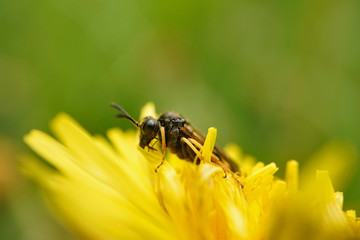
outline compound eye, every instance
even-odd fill
[[[155,136],[157,132],[158,128],[158,122],[154,119],[147,119],[143,124],[142,129],[143,133],[149,137]]]

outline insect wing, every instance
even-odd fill
[[[204,145],[205,139],[206,137],[198,130],[191,125],[186,123],[182,129],[183,133],[188,137],[186,138],[191,138],[195,140],[201,144],[202,145]]]

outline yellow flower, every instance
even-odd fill
[[[66,114],[59,114],[50,125],[58,140],[38,130],[31,131],[25,138],[26,143],[49,163],[52,167],[34,159],[26,159],[23,168],[27,174],[37,181],[41,187],[48,202],[59,217],[71,227],[81,238],[90,239],[318,239],[355,239],[360,237],[360,224],[353,211],[343,212],[342,207],[343,197],[341,193],[335,192],[327,172],[318,170],[312,189],[302,193],[298,188],[298,165],[296,161],[291,161],[287,164],[285,181],[275,178],[274,174],[277,170],[275,163],[266,165],[242,154],[240,149],[234,145],[227,146],[224,150],[240,165],[239,179],[235,180],[231,174],[225,175],[222,169],[210,163],[210,157],[216,140],[216,129],[210,128],[202,151],[205,161],[199,165],[179,159],[175,154],[169,154],[165,163],[155,172],[155,168],[161,161],[162,156],[161,151],[151,151],[137,147],[138,135],[135,131],[124,132],[119,129],[112,129],[108,131],[109,142],[101,136],[92,136],[76,122]],[[142,111],[142,116],[149,115],[156,116],[153,104],[147,104]]]

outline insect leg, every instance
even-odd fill
[[[195,139],[189,138],[188,139],[183,137],[181,140],[189,145],[192,150],[197,154],[195,158],[195,161],[198,156],[201,160],[204,160],[204,158],[201,154],[195,147],[195,146],[202,150],[203,146],[197,141]],[[217,166],[219,166],[224,170],[225,174],[229,171],[231,171],[227,168],[226,168],[219,159],[220,158],[216,157],[212,152],[212,157],[211,157],[212,162],[211,163]],[[226,178],[226,175],[225,176]]]
[[[202,150],[203,146],[202,144],[201,144],[197,141],[195,139],[189,138],[189,141],[201,150]],[[212,162],[216,163],[220,165],[221,162],[217,156],[213,153],[212,154],[211,158]]]
[[[163,151],[162,159],[161,163],[156,167],[155,172],[157,172],[157,169],[163,164],[165,160],[166,144],[165,139],[166,141],[165,136],[165,128],[162,126],[160,126],[160,131],[162,142],[162,153]]]
[[[197,141],[195,139],[189,138],[187,139],[201,151],[203,146]],[[195,157],[193,162],[196,163],[197,161],[197,159],[200,155],[197,154],[196,157]]]
[[[162,159],[164,162],[165,157],[166,145],[165,132],[165,128],[162,126],[161,125],[160,129],[162,141],[162,147],[163,155]]]
[[[225,176],[226,178],[227,173],[231,173],[230,174],[241,186],[241,187],[243,186],[237,178],[236,176],[227,165],[222,162],[214,153],[212,153],[211,160],[214,164],[220,166],[224,171],[226,175]],[[197,141],[195,139],[189,138],[190,139],[185,139],[187,140],[192,144],[199,148],[201,151],[203,147],[203,145],[201,144]],[[200,156],[202,156],[201,154]]]
[[[153,144],[149,145],[148,148],[150,150],[156,151],[155,147],[154,149],[155,144],[159,141],[155,138],[155,142],[154,140]]]
[[[193,144],[193,143],[190,142],[190,140],[184,137],[183,138],[182,136],[181,141],[187,144],[196,154],[195,160],[198,156],[201,160],[204,160],[203,156],[201,154],[198,150]]]

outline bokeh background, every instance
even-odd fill
[[[30,151],[22,141],[22,136],[35,127],[49,133],[48,122],[59,112],[64,111],[70,114],[92,133],[105,134],[110,127],[133,128],[129,122],[114,118],[115,111],[109,107],[109,102],[116,101],[137,119],[141,107],[148,101],[154,101],[159,112],[174,110],[181,113],[203,132],[210,126],[218,127],[218,144],[222,146],[229,142],[236,142],[247,153],[266,163],[274,161],[281,168],[276,176],[283,177],[285,162],[290,159],[298,159],[304,172],[313,160],[328,156],[340,164],[329,166],[338,172],[334,180],[336,190],[343,191],[345,196],[345,209],[352,208],[360,212],[360,170],[357,152],[360,146],[360,2],[356,0],[255,1],[241,0],[176,0],[172,1],[100,0],[0,0],[0,239],[70,239],[75,237],[51,215],[35,185],[22,176],[17,165],[19,158]]]

